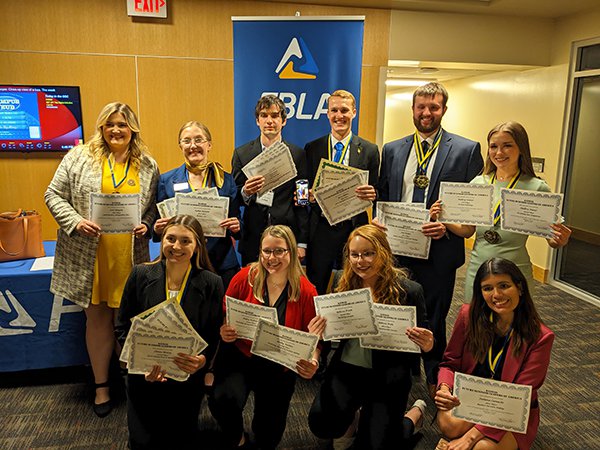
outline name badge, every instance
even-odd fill
[[[188,182],[183,182],[179,183],[174,183],[173,188],[174,186],[174,191],[180,191],[187,190],[189,189],[189,185]]]
[[[270,207],[272,206],[274,197],[274,191],[272,190],[261,195],[257,195],[256,202],[257,203],[265,206]]]

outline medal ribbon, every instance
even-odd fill
[[[128,173],[130,166],[130,158],[127,159],[127,161],[123,178],[117,183],[115,177],[115,175],[112,162],[111,161],[111,157],[113,158],[115,157],[111,154],[110,154],[107,159],[111,175],[112,181],[113,186],[115,190],[124,182],[128,175]]]
[[[436,151],[440,144],[442,136],[442,129],[441,127],[434,139],[433,145],[428,150],[425,154],[423,150],[421,139],[417,131],[415,131],[414,140],[415,150],[417,158],[418,164],[417,174],[426,174],[429,163],[431,159],[432,154]]]
[[[339,163],[342,164],[345,159],[346,154],[351,140],[351,136],[347,142],[342,151],[342,154],[340,158]],[[333,161],[332,151],[331,138],[331,136],[329,140],[328,138],[328,159],[332,161]]]
[[[494,225],[497,225],[500,219],[500,205],[501,201],[499,199],[494,208]],[[515,176],[511,179],[506,189],[513,189],[517,183],[521,174],[520,169]],[[496,180],[496,174],[494,173],[490,180],[490,184],[495,184]]]
[[[505,340],[501,349],[494,358],[493,356],[492,349],[493,343],[490,345],[488,353],[488,364],[492,374],[492,378],[494,377],[496,369],[500,359],[503,354],[506,347],[511,338],[513,333],[513,329],[511,324],[510,331],[505,338]],[[490,321],[494,322],[493,321],[493,314],[494,313],[490,312]]]
[[[182,283],[177,295],[176,298],[177,303],[180,304],[183,294],[187,285],[187,283],[191,270],[191,264],[189,264]],[[168,299],[170,298],[168,284],[168,280],[167,276],[165,276],[165,280],[166,298]]]

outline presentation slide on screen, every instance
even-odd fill
[[[34,86],[10,86],[2,85],[0,89],[0,151],[4,152],[17,151],[66,151],[80,143],[83,137],[79,87]]]

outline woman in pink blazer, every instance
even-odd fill
[[[492,258],[481,265],[475,277],[472,304],[462,306],[441,363],[435,400],[438,410],[437,421],[441,431],[450,441],[445,448],[449,450],[517,449],[525,450],[530,448],[535,438],[539,424],[539,409],[537,391],[543,383],[548,369],[554,333],[542,324],[529,292],[526,279],[514,263],[503,258]],[[453,416],[450,411],[461,403],[458,397],[452,395],[455,371],[512,383],[532,386],[531,409],[526,433],[522,434],[471,423]]]

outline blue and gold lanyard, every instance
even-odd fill
[[[350,142],[353,138],[350,136],[347,143],[346,144],[343,149],[342,152],[341,156],[338,162],[342,165],[346,155]],[[331,144],[332,138],[331,135],[328,141],[328,159],[332,161],[335,161],[332,157],[332,146]]]
[[[180,304],[183,294],[187,285],[187,283],[191,270],[191,265],[190,263],[183,279],[181,286],[175,298],[178,304]],[[170,294],[168,286],[168,278],[165,273],[165,280],[166,298],[168,299],[170,298]]]
[[[511,324],[510,331],[505,338],[505,340],[501,349],[494,358],[493,355],[492,348],[493,344],[493,341],[490,345],[488,352],[488,364],[492,375],[491,378],[494,378],[496,369],[501,358],[513,333],[513,329]],[[490,316],[490,321],[493,322],[493,314],[491,311]]]
[[[494,208],[494,225],[497,225],[500,219],[500,205],[501,201],[499,199]],[[513,189],[517,183],[521,174],[520,169],[515,176],[511,179],[506,189]],[[496,178],[496,173],[494,173],[490,180],[490,185],[495,184]]]
[[[201,186],[202,189],[207,188],[209,183],[209,170],[207,167]],[[196,190],[192,185],[190,182],[189,177],[189,172],[186,168],[186,177],[188,184],[188,185],[192,191]]]
[[[113,186],[116,191],[126,179],[128,175],[128,173],[130,166],[130,158],[127,159],[127,161],[123,178],[117,183],[115,177],[112,161],[111,163],[111,157],[115,158],[110,154],[107,159],[111,175],[112,181]]]
[[[440,144],[442,136],[442,130],[441,127],[434,139],[433,145],[425,154],[423,150],[421,139],[417,131],[415,131],[414,140],[415,149],[418,165],[417,174],[426,174],[429,163],[431,159],[432,154],[436,151]]]

